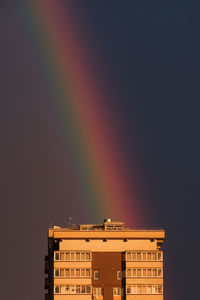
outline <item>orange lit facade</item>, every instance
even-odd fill
[[[125,228],[123,222],[113,222],[109,219],[105,219],[103,224],[98,225],[94,224],[80,225],[78,229],[54,227],[49,229],[48,236],[48,256],[45,257],[45,272],[48,276],[45,279],[45,287],[48,291],[45,295],[46,300],[90,300],[94,299],[99,300],[163,300],[163,254],[161,247],[165,237],[164,230],[134,230]]]

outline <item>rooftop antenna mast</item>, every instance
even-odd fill
[[[70,216],[69,218],[68,226],[71,230],[72,226],[72,218]]]

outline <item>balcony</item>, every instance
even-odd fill
[[[45,289],[48,289],[49,287],[49,278],[47,278],[49,277],[45,278],[44,285]]]
[[[47,256],[45,256],[44,265],[44,273],[47,274],[48,274],[49,270],[49,257]]]
[[[45,294],[45,300],[49,300],[49,294]]]
[[[45,261],[44,266],[44,273],[47,274],[49,273],[49,261]]]

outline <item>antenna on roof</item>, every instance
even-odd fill
[[[72,228],[72,219],[73,218],[69,217],[68,228]]]

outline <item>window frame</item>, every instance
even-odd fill
[[[117,280],[122,280],[122,271],[117,271]]]
[[[99,280],[100,278],[100,271],[96,270],[95,272],[94,270],[94,280]],[[96,275],[97,273],[97,277]]]
[[[116,296],[122,296],[122,288],[120,287],[114,287],[113,290],[113,294],[114,298]]]
[[[99,297],[104,295],[104,289],[101,287],[93,287],[93,296]]]

